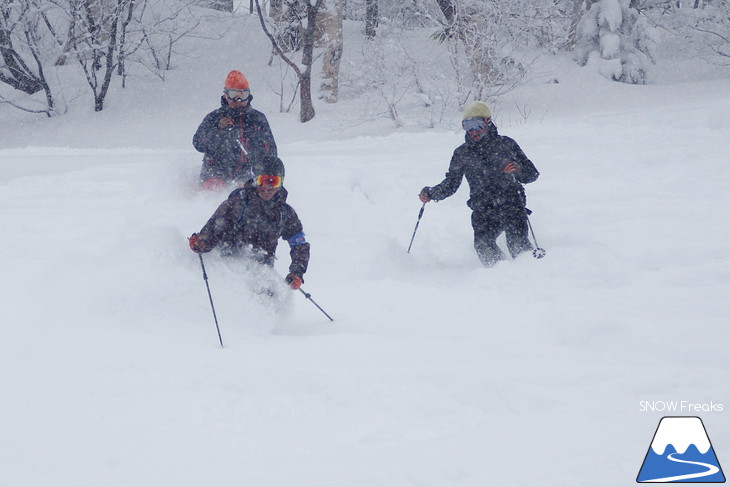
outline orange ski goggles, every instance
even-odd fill
[[[258,186],[266,186],[274,188],[279,188],[282,186],[283,180],[282,176],[268,175],[259,175],[254,178],[254,183]]]

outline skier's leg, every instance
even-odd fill
[[[496,243],[496,239],[501,232],[500,224],[498,219],[488,211],[474,211],[471,218],[474,231],[474,245],[477,255],[484,266],[491,267],[499,261],[505,259],[504,253],[499,248]]]
[[[523,252],[533,250],[533,247],[528,238],[528,228],[527,217],[524,207],[520,206],[510,206],[504,209],[504,220],[505,234],[508,248],[513,259]]]

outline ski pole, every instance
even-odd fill
[[[223,344],[218,322],[214,306],[210,289],[208,282],[208,279],[203,260],[202,254],[198,253],[200,261],[203,274],[203,278],[205,282],[213,314],[218,336],[221,347],[223,347]]]
[[[426,203],[423,203],[422,207],[419,212],[417,222],[415,226],[411,240],[408,248],[407,253],[410,253],[411,247],[413,243],[419,224],[425,208]]]
[[[311,298],[311,294],[307,293],[303,289],[299,288],[299,291],[321,311],[330,321],[334,321],[332,317],[327,313]]]
[[[236,141],[238,145],[242,151],[245,156],[248,156],[249,154],[240,139],[237,138]]]
[[[534,258],[539,259],[543,258],[546,254],[546,251],[542,248],[540,248],[537,241],[530,221],[529,216],[526,215],[528,226],[532,235],[533,239],[535,243],[535,248],[532,253]]]

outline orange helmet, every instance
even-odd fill
[[[231,70],[228,74],[225,80],[224,89],[247,90],[249,89],[249,85],[248,81],[244,75],[240,71],[236,70]]]

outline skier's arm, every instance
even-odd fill
[[[261,132],[261,137],[263,142],[263,146],[264,152],[270,155],[277,156],[277,146],[269,123],[266,117],[262,113]]]
[[[516,180],[523,184],[527,184],[533,182],[538,179],[539,175],[538,171],[532,162],[524,153],[518,144],[514,141],[510,139],[512,143],[511,156],[511,161],[517,164],[517,170],[513,172]]]
[[[286,208],[287,216],[284,222],[281,237],[286,240],[290,247],[290,251],[291,263],[289,269],[289,274],[294,274],[299,276],[303,276],[307,269],[310,256],[310,245],[306,240],[302,224],[293,208],[287,204]]]
[[[199,240],[207,250],[211,250],[217,246],[225,233],[232,225],[231,210],[233,203],[230,197],[219,206],[197,235]]]
[[[227,152],[235,152],[240,151],[236,143],[237,135],[232,119],[224,113],[216,111],[207,115],[201,123],[193,137],[193,145],[196,150],[214,157],[224,157]]]
[[[193,137],[193,146],[197,151],[205,153],[209,151],[211,144],[219,128],[213,123],[213,113],[209,113],[200,124]]]
[[[262,113],[258,112],[249,116],[249,125],[248,130],[249,146],[252,160],[265,155],[277,156],[277,148],[274,137],[267,119]]]
[[[424,192],[429,199],[437,201],[442,200],[454,194],[460,186],[464,175],[464,166],[462,157],[455,151],[453,155],[447,172],[443,181],[434,187],[427,187],[422,190],[422,195]]]

